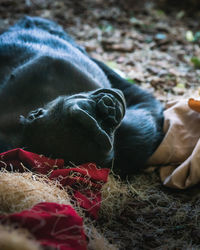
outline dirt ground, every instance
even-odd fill
[[[38,16],[55,20],[65,28],[93,57],[102,60],[133,84],[137,84],[149,90],[164,103],[170,100],[191,96],[200,91],[200,25],[199,21],[200,15],[200,7],[191,8],[183,6],[174,8],[165,3],[161,5],[154,3],[160,1],[150,1],[84,0],[80,1],[60,0],[0,0],[0,28],[1,32],[21,17],[25,15]],[[157,172],[150,174],[142,174],[134,176],[126,181],[120,181],[117,176],[111,178],[104,188],[104,199],[99,220],[95,223],[95,227],[101,231],[109,242],[122,249],[200,249],[200,197],[199,186],[185,191],[170,190],[162,186]],[[163,1],[171,3],[173,1]]]

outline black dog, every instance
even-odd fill
[[[149,94],[133,84],[129,83],[114,72],[103,63],[89,57],[82,47],[78,46],[69,35],[64,32],[62,28],[55,23],[41,18],[33,17],[25,17],[0,36],[0,129],[1,151],[13,147],[24,147],[28,150],[56,158],[60,157],[78,164],[86,162],[95,162],[103,167],[110,167],[114,161],[114,168],[120,169],[123,174],[132,173],[144,167],[147,160],[162,140],[163,110],[161,104]]]

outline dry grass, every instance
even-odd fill
[[[39,244],[34,240],[26,230],[18,229],[13,229],[12,227],[4,226],[0,225],[0,249],[3,250],[40,250]]]
[[[200,249],[200,201],[199,186],[183,191],[169,190],[161,185],[159,177],[157,173],[135,175],[130,180],[123,181],[118,177],[111,174],[106,185],[103,186],[102,195],[102,204],[98,221],[93,221],[84,216],[84,212],[78,207],[74,207],[80,215],[84,217],[84,225],[85,231],[89,240],[88,247],[90,250],[139,249],[184,249]],[[56,202],[66,204],[70,204],[70,199],[66,191],[60,187],[55,182],[49,181],[46,177],[42,177],[31,173],[10,173],[3,171],[0,174],[0,212],[5,214],[19,211],[30,208],[37,203],[43,201]],[[11,242],[13,247],[16,245],[16,248],[0,248],[16,250],[20,249],[15,241],[15,237],[2,227],[0,237],[5,237],[6,242]],[[4,241],[0,239],[0,244]]]
[[[121,182],[119,177],[115,177],[112,175],[110,175],[107,183],[103,186],[102,193],[102,202],[101,206],[100,215],[101,218],[108,217],[110,218],[110,220],[121,214],[121,213],[124,209],[125,204],[128,202],[128,186]]]
[[[103,196],[104,198],[100,215],[100,219],[97,227],[105,236],[110,242],[116,244],[121,249],[200,249],[200,236],[199,232],[200,228],[200,196],[198,186],[192,189],[185,191],[169,190],[161,185],[159,177],[157,173],[151,174],[143,174],[134,176],[131,180],[122,182],[118,179],[110,178],[108,183],[103,187]]]
[[[25,209],[29,209],[36,204],[40,202],[58,202],[56,203],[71,205],[70,198],[68,194],[66,189],[64,190],[58,183],[51,181],[46,177],[38,175],[31,173],[17,173],[4,171],[0,171],[0,214],[8,214],[21,211]],[[5,250],[36,250],[40,248],[36,245],[30,240],[30,236],[27,231],[20,229],[13,229],[9,227],[0,226],[0,249]],[[89,240],[88,247],[91,250],[113,250],[117,249],[115,246],[111,245],[101,233],[97,231],[94,225],[94,221],[91,220],[84,216],[84,212],[79,206],[75,206],[76,210],[84,219],[84,225],[85,231]]]
[[[108,240],[103,236],[104,235],[97,230],[91,221],[86,221],[86,218],[85,220],[85,225],[84,230],[85,228],[85,233],[86,233],[89,239],[88,248],[88,250],[117,250],[118,248],[114,245],[109,243]]]
[[[4,172],[0,172],[0,213],[10,213],[22,211],[22,210],[31,208],[31,207],[40,202],[56,202],[62,204],[71,204],[70,199],[66,191],[57,186],[55,183],[51,182],[45,177],[40,176],[30,173],[11,173],[3,171]]]

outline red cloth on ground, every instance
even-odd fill
[[[101,189],[103,184],[107,182],[108,175],[109,173],[109,169],[98,169],[95,164],[91,163],[84,164],[76,167],[70,168],[65,168],[64,164],[64,160],[60,159],[53,159],[40,155],[20,149],[14,149],[0,154],[0,168],[5,168],[5,169],[23,172],[26,171],[26,168],[37,173],[47,175],[51,179],[55,180],[59,180],[61,184],[65,187],[70,186],[73,191],[73,198],[92,216],[97,220],[98,212],[100,207],[101,199]]]
[[[30,152],[24,150],[19,148],[15,148],[17,149],[10,150],[6,152],[0,154],[0,167],[3,167],[9,170],[17,170],[21,172],[22,172],[26,171],[26,167],[27,168],[38,173],[45,174],[47,174],[55,166],[58,168],[63,168],[64,166],[64,160],[60,159],[56,159],[56,160],[49,158]]]
[[[43,246],[49,246],[49,247],[61,250],[86,250],[87,248],[86,238],[83,229],[83,223],[82,219],[71,206],[67,205],[62,205],[54,203],[50,203],[44,202],[45,203],[40,203],[34,206],[32,209],[23,211],[18,213],[12,213],[14,214],[0,216],[0,222],[4,224],[8,223],[12,223],[20,227],[28,229],[39,242]]]
[[[14,149],[0,154],[0,169],[3,168],[9,170],[24,172],[28,169],[35,172],[35,173],[47,175],[51,180],[57,180],[65,187],[69,187],[73,192],[72,196],[92,217],[97,218],[101,202],[101,189],[103,184],[107,182],[109,171],[109,169],[98,169],[95,164],[91,163],[83,164],[83,165],[71,168],[65,168],[63,159],[51,159],[44,156],[40,155],[20,149]],[[54,203],[48,203],[44,202],[36,205],[31,210],[25,210],[21,212],[8,215],[4,215],[0,216],[0,223],[17,223],[19,227],[27,228],[35,237],[39,241],[42,246],[47,246],[61,250],[86,250],[86,241],[83,228],[82,220],[71,206],[67,205],[62,205]]]
[[[91,163],[87,163],[89,164],[84,164],[75,168],[62,169],[58,169],[51,172],[49,178],[55,180],[59,180],[63,186],[71,186],[74,190],[73,197],[79,204],[83,208],[93,217],[97,219],[101,203],[101,194],[100,190],[101,190],[103,184],[107,182],[108,175],[109,173],[109,169],[98,169],[95,164]]]

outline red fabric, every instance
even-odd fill
[[[50,179],[59,180],[63,186],[71,186],[74,190],[74,198],[79,204],[83,208],[93,217],[97,220],[98,212],[100,208],[101,200],[101,195],[100,191],[103,184],[107,182],[108,175],[109,171],[108,169],[98,169],[95,164],[90,163],[79,166],[75,168],[63,169],[54,170],[49,177]]]
[[[109,171],[109,169],[98,169],[95,164],[90,163],[71,168],[65,168],[63,159],[52,159],[20,149],[14,149],[0,154],[0,167],[9,170],[24,172],[28,169],[37,173],[46,175],[53,180],[57,180],[65,187],[69,187],[73,192],[72,196],[92,217],[97,218],[101,202],[101,189],[103,184],[107,182]],[[46,202],[38,204],[31,209],[9,215],[0,216],[1,223],[13,223],[21,227],[27,228],[35,237],[39,241],[42,246],[47,246],[52,249],[65,250],[86,250],[86,241],[84,233],[82,220],[71,206],[67,205],[62,205],[54,203],[44,203]]]
[[[14,213],[10,215],[0,216],[0,221],[4,224],[8,223],[12,223],[20,227],[28,229],[39,242],[43,246],[48,246],[54,249],[65,250],[86,250],[87,246],[86,242],[86,238],[83,229],[83,223],[82,219],[75,211],[71,206],[67,205],[62,205],[54,203],[48,203],[44,202],[36,205],[30,210],[25,210],[19,213]]]
[[[40,155],[20,149],[14,149],[0,154],[0,168],[5,168],[9,170],[17,170],[21,172],[26,171],[26,168],[28,168],[36,173],[48,175],[50,179],[59,180],[61,184],[65,187],[70,186],[73,191],[73,198],[93,217],[97,219],[101,201],[101,194],[100,192],[103,184],[107,182],[108,175],[109,173],[109,169],[98,169],[95,164],[91,163],[83,164],[83,165],[71,168],[64,168],[64,161],[61,159],[51,159],[44,156]]]
[[[21,172],[27,171],[24,167],[24,166],[30,169],[31,170],[38,172],[36,173],[46,174],[51,170],[52,170],[54,166],[57,166],[57,168],[63,168],[64,166],[64,160],[60,159],[56,159],[56,160],[49,158],[45,157],[42,155],[40,155],[17,148],[17,149],[10,150],[6,152],[0,154],[0,167],[3,167],[10,170],[18,170]]]

